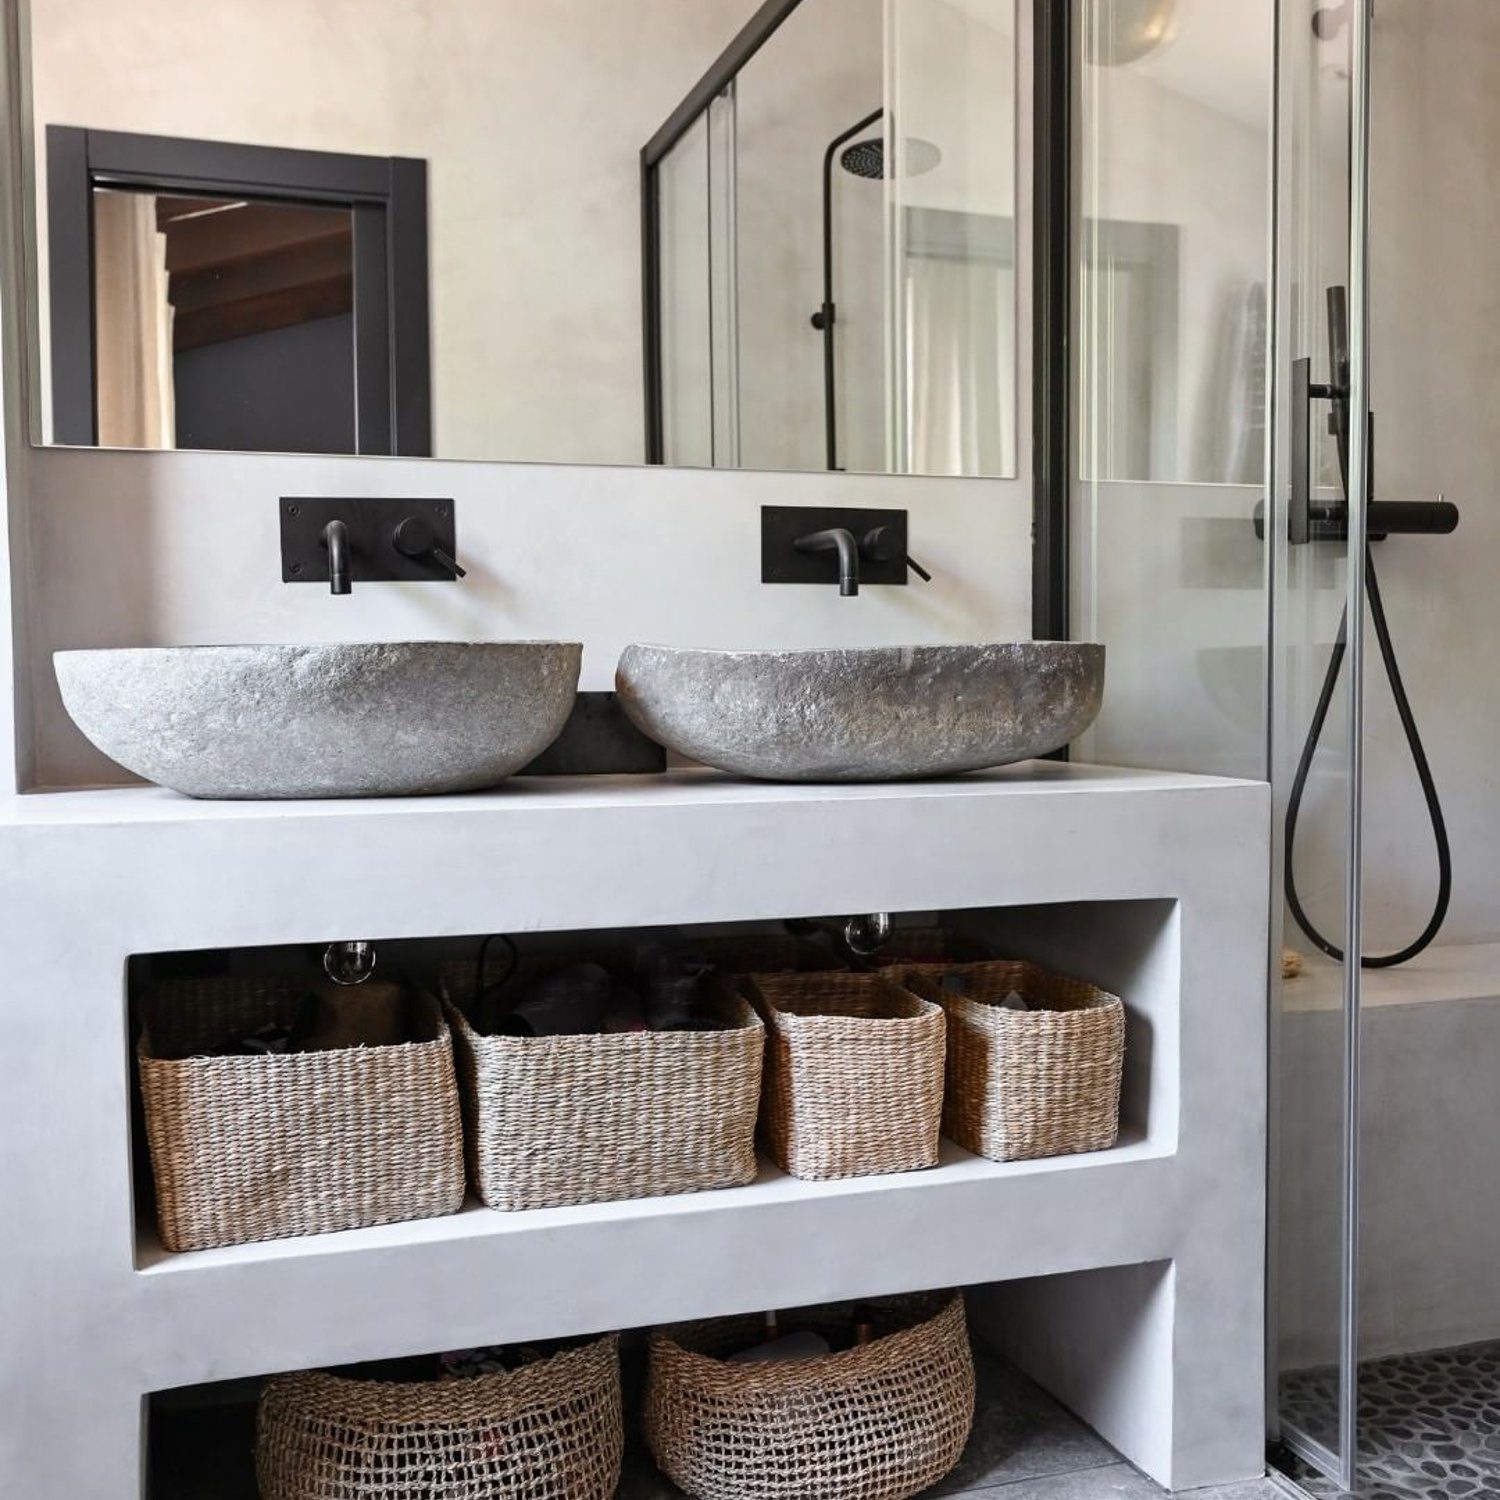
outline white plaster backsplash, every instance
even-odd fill
[[[337,640],[563,638],[584,642],[583,688],[608,688],[619,650],[633,640],[718,646],[781,647],[1030,638],[1030,486],[1026,482],[576,467],[296,456],[32,451],[27,467],[30,555],[24,578],[29,620],[30,784],[36,788],[128,780],[86,742],[65,716],[52,674],[51,652],[71,647]],[[456,502],[458,547],[470,577],[459,584],[365,584],[339,599],[321,585],[281,583],[277,501],[291,494],[452,496]],[[840,599],[836,590],[760,583],[759,507],[764,503],[907,506],[912,553],[935,575],[932,584],[865,589],[857,599]]]

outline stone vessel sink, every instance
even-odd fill
[[[439,642],[276,646],[221,646],[64,651],[53,658],[64,704],[79,728],[107,756],[147,780],[199,798],[265,799],[411,795],[479,790],[494,785],[533,759],[558,736],[575,702],[581,654],[578,643],[536,641],[496,643]]]
[[[1090,643],[1025,642],[1019,643],[778,651],[732,651],[629,645],[620,659],[616,691],[627,714],[646,734],[679,753],[718,769],[758,778],[785,781],[881,781],[931,777],[1003,765],[1058,749],[1084,730],[1098,714],[1103,689],[1104,647]]]

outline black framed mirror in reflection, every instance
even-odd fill
[[[31,0],[29,26],[37,237],[38,441],[80,445],[416,455],[493,460],[1014,476],[1017,461],[1016,0],[535,0],[414,6],[409,0],[139,0]]]

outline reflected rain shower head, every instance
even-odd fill
[[[886,176],[885,164],[886,156],[884,139],[877,136],[853,143],[844,149],[840,157],[840,164],[845,171],[856,177],[872,180],[883,180]],[[923,175],[935,169],[941,163],[942,153],[938,146],[925,140],[908,137],[904,143],[904,175],[908,177]]]

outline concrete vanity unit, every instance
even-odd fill
[[[7,1415],[0,1442],[7,1494],[87,1500],[134,1497],[142,1470],[144,1396],[163,1389],[333,1363],[946,1285],[976,1286],[970,1305],[981,1329],[1157,1481],[1180,1489],[1262,1473],[1267,787],[1250,782],[1035,762],[947,781],[901,785],[767,785],[696,771],[641,778],[520,779],[493,793],[433,800],[210,803],[144,787],[7,798],[0,844],[8,962],[5,1044],[0,1050],[0,1144],[7,1228],[0,1240],[0,1364]],[[872,911],[926,912],[1120,993],[1129,1009],[1123,1136],[1115,1149],[1086,1156],[997,1165],[945,1144],[941,1165],[927,1172],[820,1183],[793,1180],[766,1166],[750,1186],[696,1195],[501,1215],[473,1205],[452,1218],[174,1256],[164,1252],[131,1180],[126,964],[132,954],[299,943],[735,921]]]

